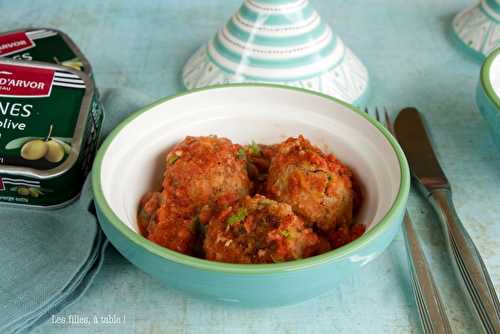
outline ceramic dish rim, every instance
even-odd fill
[[[93,166],[91,178],[94,197],[97,206],[106,220],[110,224],[130,242],[135,245],[154,255],[181,265],[206,271],[234,274],[255,275],[271,274],[302,270],[338,260],[353,254],[364,247],[388,230],[392,223],[404,209],[408,197],[410,185],[410,174],[408,164],[405,155],[396,140],[383,125],[352,106],[333,97],[316,92],[300,88],[273,84],[246,83],[242,84],[230,84],[216,85],[192,90],[161,99],[134,112],[124,120],[109,134],[97,153]],[[136,118],[152,109],[173,99],[203,91],[231,88],[254,88],[256,87],[282,89],[309,94],[325,98],[333,102],[344,106],[363,117],[379,130],[392,147],[399,163],[401,177],[398,193],[389,210],[383,218],[371,229],[357,239],[341,247],[323,254],[303,259],[281,263],[267,264],[234,264],[211,261],[190,256],[162,247],[148,240],[136,232],[131,230],[112,210],[104,196],[101,184],[101,167],[107,150],[114,139],[124,128]]]
[[[500,48],[496,48],[493,52],[489,54],[484,63],[481,69],[481,85],[483,88],[487,97],[491,100],[496,107],[498,112],[500,112],[500,96],[497,95],[493,86],[490,74],[493,63],[497,58],[500,58]]]

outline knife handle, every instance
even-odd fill
[[[445,234],[449,254],[451,258],[456,275],[459,279],[461,287],[467,299],[470,308],[476,317],[482,328],[484,333],[500,333],[500,310],[499,301],[487,270],[477,249],[469,235],[460,220],[453,205],[451,193],[450,189],[439,189],[431,191],[429,199],[438,216]]]
[[[423,251],[421,247],[416,233],[413,227],[413,224],[406,212],[404,218],[404,231],[408,256],[409,262],[411,283],[419,314],[422,325],[423,332],[426,334],[453,334],[437,288],[431,273]]]

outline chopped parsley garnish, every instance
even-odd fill
[[[170,155],[167,159],[167,164],[172,165],[179,159],[179,156],[178,155],[174,153],[175,154]]]
[[[261,149],[258,144],[255,143],[255,141],[252,141],[251,145],[248,146],[249,150],[252,155],[257,155],[255,156],[261,155]]]
[[[237,158],[240,160],[242,160],[246,158],[246,154],[244,148],[242,147],[238,150],[237,154]]]
[[[150,217],[147,212],[143,209],[142,208],[139,212],[139,215],[140,219],[144,220],[148,220]]]
[[[227,219],[227,223],[230,225],[241,222],[242,221],[246,218],[247,214],[247,212],[245,208],[240,208],[236,213],[232,215]]]
[[[259,204],[267,207],[268,206],[272,205],[273,203],[273,201],[269,199],[263,199],[259,201]]]
[[[333,176],[329,175],[328,176],[328,182],[332,182],[333,180]]]
[[[279,233],[284,237],[287,238],[291,237],[290,236],[290,232],[288,230],[284,230]]]

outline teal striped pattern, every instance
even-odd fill
[[[305,66],[315,61],[319,57],[323,58],[331,54],[335,49],[336,45],[335,41],[326,45],[320,52],[301,57],[293,58],[288,59],[286,62],[279,58],[273,59],[266,59],[239,54],[224,47],[218,38],[215,38],[214,43],[215,49],[226,58],[236,63],[243,63],[248,66],[266,69],[283,68],[288,68],[292,67]]]
[[[321,18],[311,5],[308,0],[242,0],[243,4],[225,25],[203,46],[191,56],[183,69],[182,78],[184,86],[189,90],[214,85],[253,82],[287,85],[318,92],[335,97],[345,102],[360,105],[367,100],[369,88],[369,76],[366,67]]]
[[[286,16],[280,14],[277,11],[276,14],[271,14],[265,13],[265,24],[271,26],[283,26],[295,24],[297,22],[306,20],[312,17],[316,13],[309,4],[305,8],[299,11],[287,13]],[[250,22],[256,22],[262,19],[261,15],[264,13],[258,12],[253,9],[250,9],[248,5],[245,2],[240,9],[239,14],[246,20]]]
[[[260,34],[253,34],[240,28],[233,20],[230,20],[226,27],[231,35],[233,36],[243,43],[247,42],[257,45],[275,47],[282,47],[299,46],[312,40],[316,40],[322,36],[327,32],[328,26],[322,21],[317,27],[310,31],[310,32],[294,36],[284,37],[282,38],[272,37]]]
[[[500,23],[500,0],[481,0],[480,10],[492,20],[497,23]]]
[[[496,0],[484,0],[484,1],[487,5],[489,7],[496,12],[500,14],[500,1]]]
[[[231,74],[236,74],[257,80],[275,81],[280,80],[292,81],[320,75],[330,70],[342,61],[344,54],[344,48],[342,42],[333,33],[329,25],[325,24],[307,0],[245,0],[240,9],[216,35],[209,44],[208,57],[220,68]]]

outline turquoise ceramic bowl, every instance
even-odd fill
[[[488,56],[482,67],[479,82],[477,87],[476,98],[477,105],[479,110],[487,122],[497,148],[500,150],[500,48],[497,49]]]
[[[166,285],[194,296],[212,301],[232,303],[244,306],[271,306],[295,303],[320,295],[332,289],[346,276],[356,275],[357,270],[371,261],[384,251],[399,230],[410,187],[409,169],[403,153],[396,141],[383,126],[350,106],[327,96],[303,90],[281,86],[244,84],[208,88],[164,99],[135,113],[118,126],[106,140],[98,152],[92,174],[92,182],[98,216],[101,226],[110,241],[129,261]],[[234,142],[247,143],[253,140],[264,143],[278,142],[287,137],[302,134],[324,149],[332,151],[355,171],[362,184],[365,198],[357,221],[365,224],[368,230],[363,236],[351,243],[333,251],[315,257],[285,263],[258,265],[242,265],[213,262],[184,255],[161,247],[145,239],[138,233],[135,217],[140,197],[147,191],[159,187],[165,150],[188,135],[204,135],[215,134],[231,138]]]

